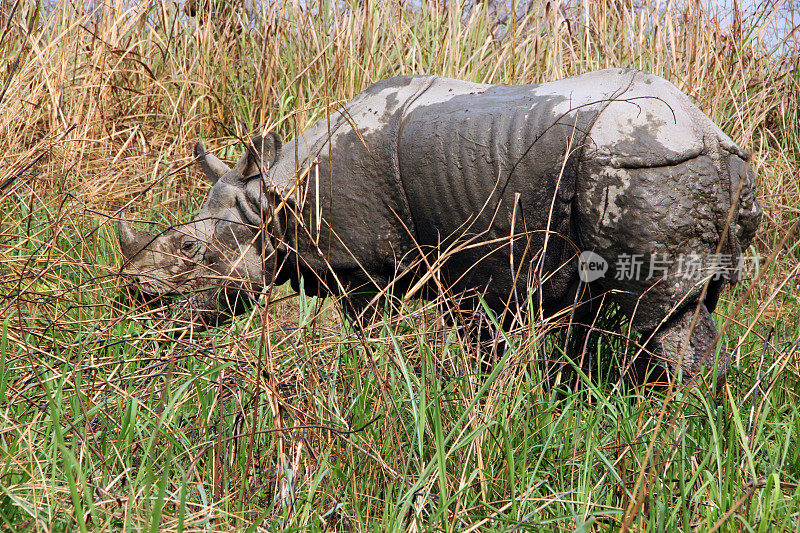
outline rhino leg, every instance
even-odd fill
[[[657,358],[670,368],[675,377],[679,370],[683,370],[684,382],[690,386],[696,385],[702,369],[716,369],[717,386],[721,387],[724,383],[731,356],[724,351],[720,352],[719,360],[715,361],[716,353],[716,342],[718,333],[710,313],[705,304],[700,304],[699,308],[695,305],[689,305],[672,317],[654,333],[648,346]]]

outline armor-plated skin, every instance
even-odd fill
[[[444,255],[436,280],[455,293],[484,292],[488,305],[499,313],[508,302],[525,301],[531,281],[545,315],[571,305],[579,288],[583,299],[608,291],[641,332],[654,334],[655,349],[675,368],[681,366],[692,375],[713,364],[715,329],[711,315],[724,282],[736,282],[737,271],[727,270],[709,284],[707,270],[686,277],[675,261],[664,278],[615,279],[613,271],[584,287],[579,281],[577,255],[592,250],[612,264],[622,255],[643,257],[729,254],[737,257],[753,238],[761,216],[748,156],[668,81],[639,71],[612,69],[539,85],[493,86],[427,76],[398,77],[378,82],[355,97],[346,107],[321,120],[282,148],[274,135],[261,140],[230,170],[199,147],[197,153],[207,175],[216,183],[209,198],[226,197],[215,210],[210,200],[196,222],[175,230],[203,241],[207,251],[218,247],[220,229],[207,227],[210,220],[222,219],[228,235],[236,225],[249,228],[249,245],[244,232],[205,262],[205,269],[226,276],[226,265],[235,264],[256,292],[275,277],[298,284],[302,275],[309,293],[352,291],[355,310],[362,308],[382,289],[390,285],[399,296],[427,279],[422,256],[431,264]],[[123,249],[139,273],[163,268],[156,259],[140,259],[170,235],[155,237],[149,245],[122,225]],[[268,257],[261,272],[252,265],[256,253]],[[727,354],[718,364],[721,378],[727,368]],[[206,300],[211,308],[221,303],[218,297]],[[232,260],[234,247],[246,261]],[[281,271],[271,272],[276,259]],[[264,226],[268,237],[258,236]]]

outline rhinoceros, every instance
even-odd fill
[[[762,215],[748,155],[671,83],[655,75],[635,70],[607,69],[538,85],[491,85],[430,76],[401,76],[378,82],[283,146],[275,133],[256,137],[232,169],[197,144],[194,154],[212,186],[204,207],[192,222],[154,236],[120,222],[119,233],[127,273],[137,276],[143,293],[183,293],[196,321],[234,310],[246,295],[256,297],[268,284],[288,281],[312,294],[347,294],[348,309],[354,314],[375,303],[378,293],[424,297],[426,286],[458,295],[482,293],[485,305],[499,314],[510,307],[518,311],[531,301],[543,317],[604,295],[618,306],[670,370],[696,377],[702,367],[716,367],[720,379],[726,376],[728,354],[715,359],[717,332],[712,317],[722,288],[739,280],[738,258],[753,239]],[[691,270],[688,258],[715,259]]]

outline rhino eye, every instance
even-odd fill
[[[197,241],[191,240],[185,240],[181,245],[181,250],[184,252],[189,253],[196,249],[197,244]]]

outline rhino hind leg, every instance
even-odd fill
[[[716,342],[718,334],[711,315],[705,304],[700,304],[699,308],[695,305],[689,305],[672,317],[652,335],[648,347],[661,362],[670,369],[675,378],[682,368],[684,384],[695,386],[703,370],[716,369],[717,387],[721,387],[725,382],[730,356],[724,350],[720,352],[718,361],[716,359]]]

